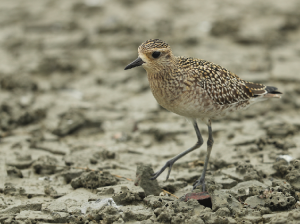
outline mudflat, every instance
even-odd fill
[[[160,2],[131,0],[117,1],[93,0],[79,1],[39,0],[21,1],[1,0],[0,6],[0,223],[221,223],[298,223],[300,219],[300,89],[300,18],[298,1],[240,1],[236,0],[190,1],[169,0]],[[124,67],[136,58],[138,45],[150,38],[159,38],[170,44],[175,55],[190,56],[211,61],[228,69],[243,79],[278,87],[283,93],[282,98],[262,102],[220,120],[213,120],[214,145],[207,174],[207,189],[213,205],[207,207],[194,199],[184,200],[185,195],[192,192],[192,184],[201,176],[206,150],[206,144],[175,163],[168,181],[164,181],[168,172],[163,173],[156,182],[148,180],[152,172],[158,170],[166,161],[195,144],[196,138],[192,125],[183,118],[167,111],[158,105],[150,91],[145,71],[141,67],[124,72]],[[206,125],[198,123],[205,142],[208,134]],[[197,188],[194,193],[202,191]]]

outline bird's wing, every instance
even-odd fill
[[[227,105],[249,100],[250,98],[255,97],[255,94],[260,92],[263,85],[259,84],[258,88],[253,82],[253,84],[247,83],[241,79],[235,74],[220,66],[210,62],[203,60],[191,58],[178,57],[178,61],[181,67],[187,75],[187,79],[201,87],[212,99],[216,103],[222,105]],[[257,90],[254,89],[257,88]]]
[[[204,77],[200,80],[199,84],[217,104],[224,105],[232,104],[248,100],[252,97],[254,97],[252,90],[246,85],[244,81],[234,74],[223,68],[216,67],[211,69],[211,73],[204,73]]]

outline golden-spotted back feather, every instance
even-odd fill
[[[245,81],[241,80],[238,76],[224,68],[220,66],[210,62],[204,60],[191,58],[178,57],[179,67],[187,71],[187,73],[191,73],[193,78],[197,84],[207,92],[209,96],[213,99],[216,104],[223,105],[232,104],[237,102],[249,100],[255,94],[252,90],[252,88],[247,85]]]

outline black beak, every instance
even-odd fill
[[[124,70],[126,70],[139,66],[141,66],[144,62],[139,56],[138,58],[126,66]]]

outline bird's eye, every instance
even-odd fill
[[[154,58],[158,58],[160,56],[161,52],[157,51],[154,51],[152,54],[153,59]]]

